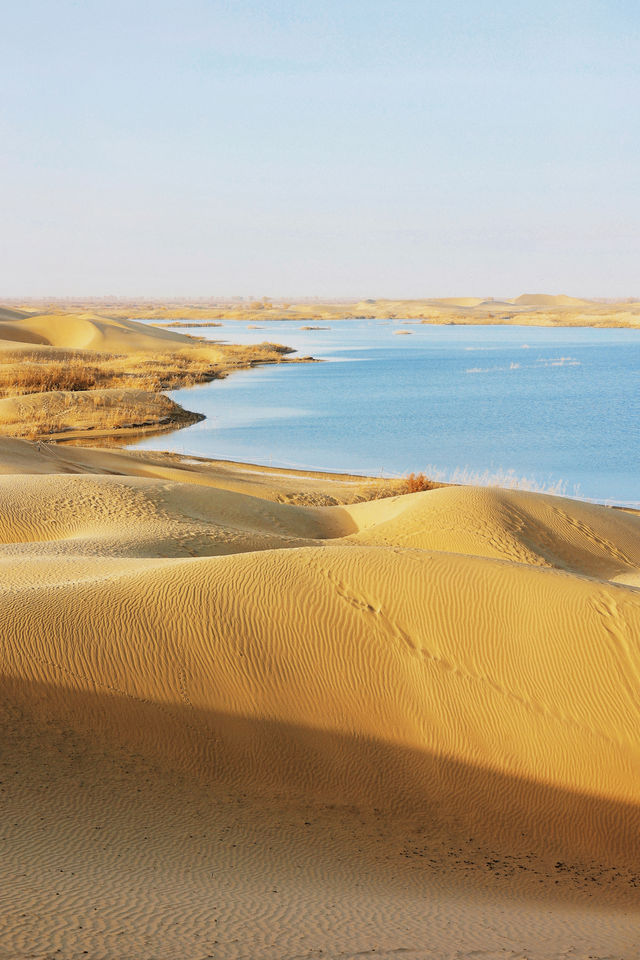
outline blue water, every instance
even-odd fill
[[[632,330],[566,329],[509,326],[411,325],[369,320],[335,322],[330,330],[302,331],[293,323],[267,323],[261,331],[230,321],[221,328],[193,328],[190,332],[238,343],[281,342],[329,362],[268,366],[238,373],[220,381],[171,393],[182,406],[206,414],[207,420],[165,436],[147,438],[133,446],[278,466],[392,475],[421,470],[439,479],[518,485],[607,502],[639,504],[640,493],[640,332]],[[397,335],[396,330],[411,330],[411,336]]]

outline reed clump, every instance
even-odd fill
[[[264,343],[250,346],[206,343],[201,340],[188,349],[164,353],[138,353],[124,354],[39,347],[3,351],[0,357],[0,434],[32,438],[86,431],[115,432],[155,426],[166,429],[173,425],[202,419],[201,415],[185,411],[166,397],[163,392],[202,383],[226,376],[230,371],[260,364],[287,361],[291,349],[278,344]]]
[[[0,396],[12,395],[17,396],[26,394],[59,391],[82,391],[96,388],[99,383],[100,372],[98,368],[87,364],[84,359],[37,361],[22,359],[18,362],[4,362],[0,368]]]
[[[43,439],[86,431],[108,433],[124,430],[145,430],[152,428],[161,429],[167,425],[192,423],[202,419],[202,415],[186,410],[161,393],[149,391],[108,389],[84,391],[58,391],[28,395],[0,400],[0,432],[27,439]]]
[[[0,367],[0,397],[5,397],[61,391],[81,392],[89,390],[123,388],[152,391],[172,390],[210,381],[224,376],[233,369],[244,368],[258,364],[283,361],[291,350],[278,344],[263,343],[256,346],[218,345],[213,349],[199,345],[188,351],[160,354],[119,354],[91,352],[84,354],[46,349],[20,350],[2,353]]]
[[[426,491],[434,489],[438,485],[432,481],[422,472],[418,473],[411,472],[406,476],[404,483],[405,488],[404,492],[411,493]]]

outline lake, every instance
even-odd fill
[[[335,321],[330,329],[305,331],[290,322],[267,323],[259,330],[231,320],[220,328],[185,328],[189,332],[235,343],[280,342],[327,361],[322,363],[273,365],[236,373],[223,380],[172,392],[169,396],[188,409],[205,413],[207,420],[163,436],[148,437],[130,446],[285,467],[394,476],[421,470],[434,479],[525,487],[612,503],[640,505],[640,331],[617,329],[403,324],[397,321]]]

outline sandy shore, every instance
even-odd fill
[[[2,641],[2,889],[0,957],[270,958],[382,956],[517,958],[637,957],[640,940],[640,576],[640,516],[530,492],[453,487],[365,502],[367,479],[307,474],[151,454],[48,445],[0,439],[0,618]]]
[[[593,960],[640,957],[640,516],[636,513],[520,491],[446,486],[400,496],[403,482],[267,468],[158,453],[37,442],[0,436],[1,842],[0,959],[52,958],[278,960],[367,957]],[[175,332],[92,314],[31,316],[6,309],[0,317],[4,433],[40,416],[44,434],[62,422],[64,436],[121,432],[145,410],[172,417],[161,384],[283,356],[268,344],[247,355],[218,345],[198,346]]]

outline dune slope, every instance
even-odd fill
[[[629,957],[640,938],[640,696],[640,592],[631,585],[640,568],[640,517],[548,496],[509,491],[448,488],[368,503],[322,507],[280,503],[188,475],[141,475],[143,460],[126,476],[122,454],[99,453],[100,473],[46,472],[47,452],[20,441],[0,441],[14,472],[0,476],[0,626],[2,665],[4,878],[9,894],[0,919],[0,956],[137,956],[301,957],[405,953],[410,957]]]
[[[113,319],[89,312],[27,315],[4,309],[0,315],[0,348],[3,340],[30,343],[75,350],[87,349],[92,351],[120,353],[143,352],[162,352],[187,348],[193,344],[189,338],[174,331],[165,330],[124,319]]]

